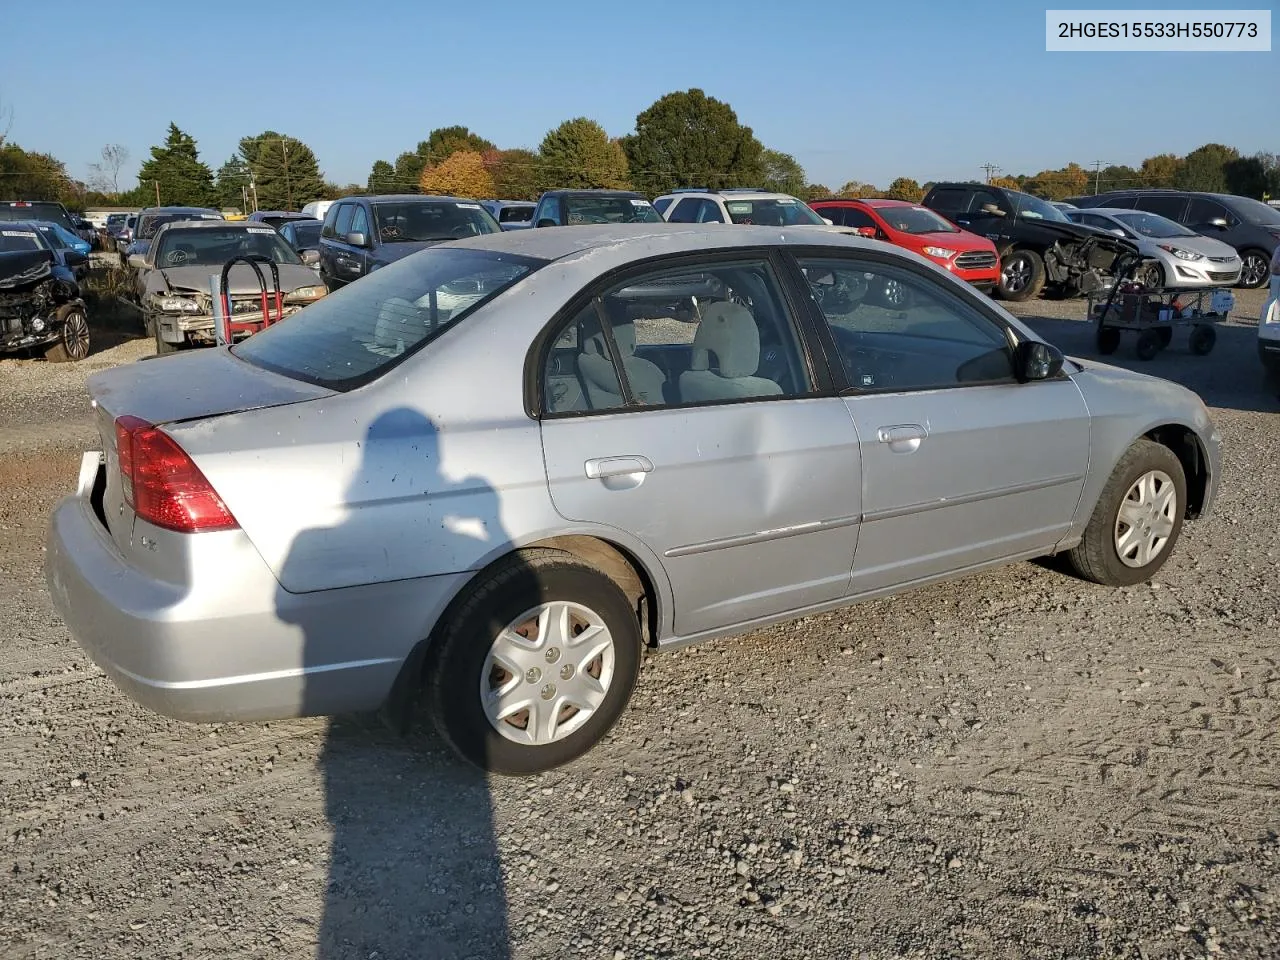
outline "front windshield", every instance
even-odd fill
[[[296,253],[273,228],[229,225],[224,228],[192,228],[170,227],[160,237],[155,250],[154,262],[161,269],[188,266],[205,266],[221,268],[228,260],[238,256],[255,256],[266,257],[279,264],[300,264],[301,260]]]
[[[1232,205],[1242,218],[1254,224],[1270,226],[1280,226],[1280,209],[1258,200],[1234,196],[1230,199]]]
[[[240,358],[280,374],[335,389],[350,389],[370,381],[547,261],[482,250],[434,247],[382,268],[312,304],[283,323],[268,327],[231,349]]]
[[[2,229],[0,233],[0,253],[9,253],[49,249],[35,230],[12,230]]]
[[[616,196],[569,196],[563,197],[568,225],[623,223],[638,223],[663,222],[662,217],[647,200],[638,197]]]
[[[462,239],[467,237],[500,232],[500,227],[490,214],[478,203],[446,201],[423,201],[406,200],[373,203],[375,226],[382,243],[411,242]]]
[[[796,198],[786,197],[784,198],[749,199],[738,199],[726,200],[725,206],[732,222],[736,224],[776,226],[807,225],[822,225],[826,222],[821,216]]]
[[[943,233],[953,233],[960,232],[958,228],[927,208],[916,206],[886,206],[875,208],[880,217],[891,227],[901,232],[912,234]]]
[[[1059,208],[1048,202],[1024,193],[1010,191],[1018,205],[1018,216],[1029,219],[1040,219],[1066,223],[1072,222]]]
[[[1113,218],[1140,235],[1151,238],[1196,237],[1196,233],[1171,220],[1155,214],[1140,212],[1132,213],[1114,213]]]

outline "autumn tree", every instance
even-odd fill
[[[1022,188],[1020,181],[1014,177],[1006,176],[1001,176],[990,179],[989,185],[1000,188],[1014,190],[1021,190]]]
[[[1060,169],[1042,171],[1025,182],[1022,189],[1029,193],[1044,196],[1051,200],[1061,200],[1067,197],[1081,195],[1086,192],[1088,185],[1087,172],[1077,163],[1073,162]]]
[[[414,150],[401,153],[394,162],[394,191],[413,192],[420,180],[423,170],[427,167],[442,162],[454,153],[465,150],[482,153],[496,148],[493,143],[461,125],[431,129],[426,140],[420,141]]]
[[[823,184],[814,183],[810,183],[805,186],[803,194],[799,198],[808,202],[820,199],[832,198],[833,192],[830,188]]]
[[[259,208],[295,210],[320,196],[324,190],[325,182],[314,153],[309,146],[293,137],[268,129],[255,137],[245,137],[240,142],[240,154],[252,174]]]
[[[1165,153],[1144,159],[1141,164],[1139,172],[1142,179],[1141,186],[1149,188],[1172,188],[1179,176],[1182,161],[1177,155]]]
[[[163,145],[150,147],[150,157],[141,167],[138,174],[139,193],[150,198],[158,184],[159,202],[165,205],[211,206],[217,202],[212,170],[200,159],[196,140],[171,122]]]
[[[900,176],[892,181],[886,191],[889,198],[917,203],[921,201],[924,195],[924,191],[914,179]]]
[[[623,144],[636,188],[650,195],[665,193],[679,186],[704,186],[710,189],[756,185],[763,179],[763,147],[750,128],[740,123],[735,112],[729,104],[708,96],[700,88],[664,95],[636,117],[635,134],[624,137]]]
[[[587,189],[630,189],[627,160],[620,142],[610,138],[599,124],[585,117],[579,117],[566,121],[547,133],[539,148],[542,168],[545,174],[547,187]]]
[[[464,150],[454,152],[441,162],[425,168],[419,180],[419,188],[422,193],[478,199],[491,197],[495,191],[493,178],[486,166],[483,155],[476,151]]]
[[[845,183],[838,192],[838,196],[845,199],[876,198],[883,195],[874,184],[852,180]]]
[[[761,158],[762,178],[759,186],[765,190],[789,194],[803,199],[802,195],[805,191],[806,179],[804,169],[793,156],[776,150],[766,148],[762,151]]]
[[[543,188],[545,179],[542,169],[542,158],[534,151],[522,148],[492,150],[485,153],[485,161],[494,182],[494,194],[496,198],[515,200],[536,200]]]

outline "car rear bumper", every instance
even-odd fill
[[[457,577],[440,577],[302,594],[285,592],[250,544],[236,546],[237,563],[222,577],[196,577],[190,588],[149,575],[127,562],[115,545],[93,505],[82,474],[82,491],[61,501],[52,512],[47,539],[46,579],[53,602],[75,640],[125,693],[141,705],[163,715],[195,722],[260,720],[376,710],[385,702],[403,663],[457,587]],[[240,530],[196,536],[244,538]]]

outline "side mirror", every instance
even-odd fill
[[[554,227],[558,226],[557,222],[551,218],[543,217],[536,222],[536,227],[540,228],[547,227]]]
[[[301,252],[300,256],[303,263],[309,265],[315,265],[319,263],[320,258],[319,251],[314,249],[308,249]]]
[[[1054,377],[1062,370],[1065,360],[1063,353],[1056,346],[1032,339],[1018,342],[1014,352],[1014,370],[1017,381],[1022,382],[1044,380]]]
[[[1125,237],[1125,231],[1121,228],[1117,227],[1109,228],[1109,232],[1117,236],[1121,237]]]
[[[1221,217],[1217,217],[1209,220],[1209,225],[1210,225],[1220,230],[1226,230],[1228,227],[1228,223],[1226,219]]]
[[[368,239],[365,233],[357,231],[346,233],[344,240],[350,245],[360,247],[365,247],[368,243]]]
[[[856,228],[857,235],[862,237],[874,239],[877,237],[877,229],[872,226],[861,226]]]
[[[145,259],[142,255],[134,253],[128,257],[128,265],[133,268],[138,269],[145,267],[146,263]]]

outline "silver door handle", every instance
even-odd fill
[[[626,456],[618,457],[598,458],[587,460],[584,465],[586,477],[590,479],[598,479],[640,473],[647,473],[653,470],[653,463],[643,456]]]
[[[928,435],[928,431],[924,426],[917,424],[905,424],[878,428],[877,435],[879,442],[887,444],[892,451],[898,453],[910,453],[919,448],[920,444]]]

